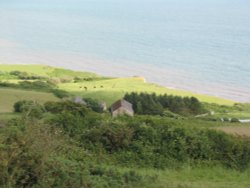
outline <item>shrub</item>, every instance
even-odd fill
[[[28,81],[22,81],[24,82],[20,82],[19,85],[21,88],[28,89],[34,89],[48,91],[54,88],[55,86],[50,83],[41,81],[36,81],[32,82]]]
[[[83,116],[89,111],[86,107],[80,104],[75,103],[71,101],[65,101],[63,102],[46,102],[44,105],[46,111],[57,114],[59,113],[66,112],[72,114],[79,114]]]
[[[241,122],[238,120],[240,119],[235,118],[232,118],[230,122],[235,123]]]
[[[15,76],[22,80],[33,80],[42,79],[45,77],[40,76],[25,72],[17,71],[11,71],[10,74],[11,75]]]
[[[34,101],[30,101],[22,100],[24,101],[19,101],[14,104],[14,112],[15,112],[19,113],[23,111],[23,106],[28,103],[32,103]]]
[[[87,103],[87,107],[91,108],[93,111],[101,113],[99,112],[103,112],[103,110],[100,104],[100,103],[93,99],[89,98],[84,98],[83,100]]]
[[[50,84],[55,85],[62,83],[60,82],[62,81],[58,78],[50,78],[47,82]]]
[[[52,89],[51,92],[57,97],[63,99],[61,98],[65,98],[70,97],[70,93],[67,92],[67,91],[56,89]]]
[[[94,144],[100,145],[105,148],[108,152],[114,152],[119,150],[122,149],[128,148],[128,147],[132,140],[133,136],[133,129],[119,123],[112,123],[112,125],[105,125],[97,127],[96,127],[82,135],[82,140],[85,142],[91,142]]]
[[[28,116],[30,117],[37,118],[41,118],[44,112],[44,110],[43,106],[38,103],[34,101],[30,101],[24,100],[23,101],[19,101],[14,104],[14,110],[15,112],[24,113]]]

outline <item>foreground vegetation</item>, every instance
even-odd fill
[[[233,187],[246,188],[250,186],[250,141],[248,135],[241,136],[233,134],[242,128],[244,133],[249,130],[250,124],[241,124],[233,119],[249,119],[250,106],[246,104],[234,104],[234,102],[212,97],[197,95],[193,96],[191,93],[166,89],[157,85],[144,83],[141,78],[106,78],[90,73],[83,73],[43,66],[18,66],[0,65],[1,70],[0,75],[0,187],[137,187],[202,188]],[[99,103],[103,101],[107,102],[109,107],[113,101],[123,97],[134,105],[136,116],[132,118],[125,116],[112,118],[109,112],[100,108]],[[73,96],[83,96],[87,105],[82,105],[71,101]]]
[[[145,187],[149,186],[162,187],[173,186],[198,187],[201,182],[205,181],[204,187],[221,186],[228,186],[227,178],[236,175],[231,181],[233,186],[243,179],[242,187],[250,184],[248,180],[250,159],[250,148],[249,141],[243,138],[231,136],[208,128],[210,123],[203,122],[203,126],[198,128],[200,121],[194,120],[176,120],[169,118],[161,118],[153,116],[140,116],[132,118],[125,116],[113,120],[108,114],[94,112],[90,109],[69,101],[67,102],[50,102],[43,105],[22,103],[25,106],[17,109],[23,109],[20,117],[9,121],[6,127],[0,130],[1,146],[0,159],[0,185],[8,187],[28,187],[118,187],[122,186]],[[228,173],[218,182],[214,175],[223,173]],[[177,179],[181,174],[183,181]],[[213,174],[201,174],[206,171]]]

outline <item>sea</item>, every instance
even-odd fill
[[[158,83],[163,86],[226,98],[240,102],[250,102],[250,0],[244,0],[0,0],[0,63],[13,64],[44,64],[84,71],[89,71],[108,76],[144,76],[148,82]]]

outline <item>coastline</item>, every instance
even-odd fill
[[[116,73],[115,75],[109,72],[101,71],[95,66],[92,66],[92,68],[90,68],[84,64],[80,64],[86,66],[83,68],[77,68],[70,66],[62,66],[61,64],[51,65],[52,64],[48,65],[47,63],[45,64],[32,64],[33,65],[53,66],[60,68],[65,68],[78,71],[84,71],[91,72],[95,73],[99,75],[113,77],[137,77],[137,78],[142,80],[143,77],[143,82],[146,82],[150,84],[157,85],[161,86],[169,90],[178,91],[181,93],[186,93],[190,95],[191,93],[202,96],[207,97],[212,97],[219,98],[235,102],[235,103],[240,102],[248,102],[246,101],[241,101],[229,98],[224,97],[219,95],[215,96],[208,93],[195,91],[193,90],[185,89],[177,87],[172,85],[170,86],[164,85],[158,82],[152,81],[150,78],[142,76],[132,76],[135,75],[143,75],[141,74],[136,74],[130,75],[128,74],[129,70],[128,68],[124,70],[126,74]],[[30,64],[32,63],[18,63],[18,65],[32,65]],[[0,64],[13,65],[13,63],[6,63],[0,62]],[[112,70],[114,70],[114,68],[118,68],[113,65]],[[93,61],[92,60],[92,65],[93,65]],[[108,67],[106,68],[110,70]]]
[[[111,0],[104,6],[100,3],[95,3],[91,1],[71,3],[69,8],[68,3],[62,2],[65,7],[51,1],[50,8],[41,5],[45,1],[21,4],[18,0],[11,3],[2,2],[0,42],[0,61],[13,64],[17,63],[34,64],[47,64],[77,70],[93,72],[103,75],[118,77],[126,77],[135,75],[144,76],[148,82],[159,84],[168,88],[172,88],[229,99],[242,102],[250,102],[250,80],[249,47],[250,39],[248,30],[250,25],[248,21],[249,9],[246,2],[239,2],[236,7],[227,2],[205,2],[199,3],[195,2],[189,2],[190,6],[176,3],[171,1],[160,4],[148,1],[143,3],[144,5],[140,10],[133,6],[135,2],[125,1],[121,4]],[[159,10],[158,14],[151,12],[152,6]],[[210,16],[216,12],[218,20]],[[72,16],[71,8],[78,10]],[[128,10],[130,14],[119,10]],[[176,14],[181,9],[181,16]],[[237,11],[240,6],[243,11]]]

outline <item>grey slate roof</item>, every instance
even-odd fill
[[[120,108],[121,107],[123,107],[132,112],[133,112],[133,109],[132,104],[127,101],[123,99],[117,101],[111,106],[111,110],[112,112]]]

